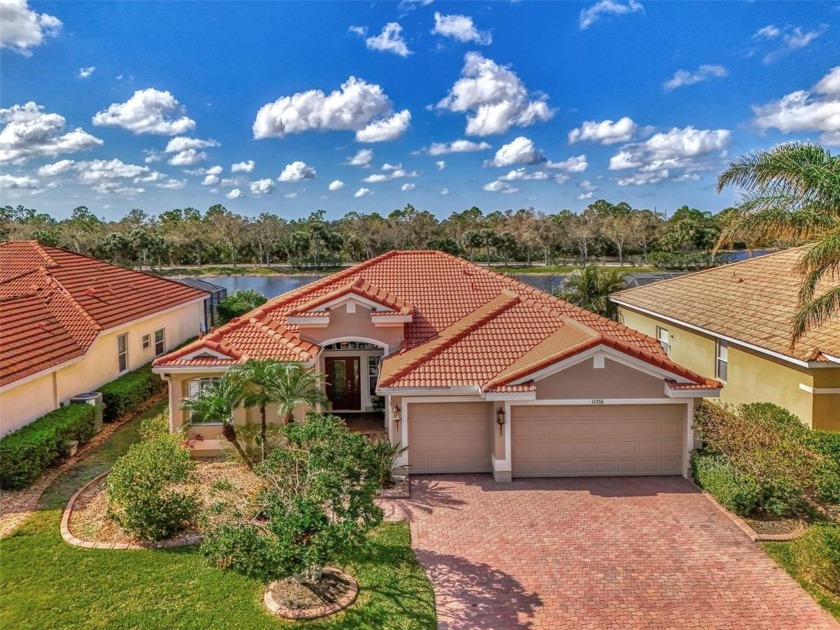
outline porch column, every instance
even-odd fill
[[[686,406],[685,441],[683,463],[683,476],[690,479],[690,462],[691,452],[694,448],[695,444],[693,427],[696,399],[689,399]]]
[[[183,381],[171,375],[161,375],[167,382],[168,389],[169,411],[169,427],[170,433],[175,433],[180,430],[183,423],[183,412],[181,409],[181,392],[183,385]]]
[[[511,405],[509,401],[496,402],[492,407],[492,414],[491,421],[493,429],[493,450],[491,454],[491,461],[494,479],[498,483],[508,483],[512,481],[511,431]],[[505,422],[500,431],[497,421],[497,413],[500,407],[504,410]]]

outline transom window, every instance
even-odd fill
[[[324,350],[380,350],[381,347],[371,343],[355,341],[348,341],[344,342],[335,343],[324,346]]]
[[[670,340],[669,331],[666,329],[661,327],[657,327],[657,338],[666,355],[670,356]]]
[[[128,367],[128,345],[127,341],[128,333],[117,336],[118,354],[118,369],[120,373],[127,371]]]
[[[165,351],[165,329],[160,329],[154,332],[155,348],[155,356],[161,356]]]
[[[728,381],[728,342],[721,340],[717,340],[716,365],[716,378],[717,378],[723,381]]]

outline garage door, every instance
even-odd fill
[[[491,472],[490,457],[490,408],[488,403],[410,403],[408,407],[409,450],[408,455],[411,473],[446,473]]]
[[[512,474],[516,477],[613,475],[682,475],[685,405],[622,405],[615,406],[512,406]]]

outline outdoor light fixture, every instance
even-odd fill
[[[497,417],[497,424],[499,425],[500,437],[503,433],[503,427],[506,421],[505,416],[505,411],[503,406],[500,406],[497,411],[496,415]]]
[[[391,413],[392,419],[395,424],[399,424],[401,417],[401,409],[399,405],[395,404],[391,409]]]

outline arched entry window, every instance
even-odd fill
[[[381,346],[365,342],[357,341],[346,341],[342,342],[334,343],[323,346],[323,350],[382,350]]]

